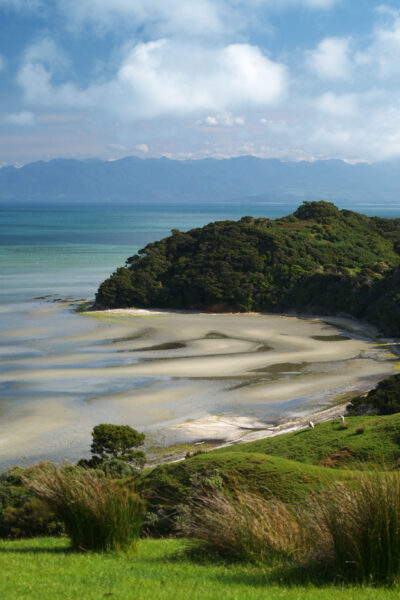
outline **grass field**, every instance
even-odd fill
[[[110,598],[117,600],[172,600],[221,599],[250,600],[259,598],[297,600],[353,600],[398,599],[400,588],[379,588],[344,586],[322,581],[317,585],[299,581],[296,573],[286,572],[281,569],[262,568],[244,564],[227,564],[210,560],[192,560],[185,554],[186,542],[179,540],[142,540],[135,555],[90,553],[82,554],[70,552],[68,540],[60,538],[38,538],[30,540],[0,542],[0,597],[9,600],[96,600]]]
[[[143,539],[139,541],[138,552],[131,554],[116,553],[72,552],[67,538],[37,538],[15,541],[0,541],[0,598],[10,600],[97,600],[104,598],[150,600],[224,599],[250,600],[259,598],[297,600],[367,600],[400,598],[400,588],[346,586],[319,571],[286,566],[258,566],[254,564],[229,562],[188,551],[189,542],[179,539]],[[343,429],[337,420],[318,424],[314,430],[309,429],[210,452],[176,463],[161,466],[142,475],[141,487],[150,504],[173,506],[186,498],[199,477],[212,478],[220,473],[244,482],[250,488],[290,503],[305,498],[311,490],[317,492],[333,481],[352,478],[352,469],[358,469],[363,460],[366,466],[375,469],[384,462],[389,469],[397,469],[400,455],[400,414],[382,417],[353,417],[346,419],[348,427]],[[364,431],[356,433],[361,425]]]

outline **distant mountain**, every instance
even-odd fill
[[[0,201],[128,202],[133,201],[174,201],[178,202],[227,201],[247,199],[269,201],[280,200],[295,201],[324,199],[338,202],[379,201],[398,201],[400,197],[400,163],[349,164],[339,160],[331,160],[311,162],[284,162],[274,159],[263,159],[250,156],[243,156],[224,160],[211,159],[178,161],[165,158],[157,159],[142,159],[130,157],[115,161],[58,159],[47,162],[42,161],[28,164],[20,168],[9,166],[0,169]]]

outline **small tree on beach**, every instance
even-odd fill
[[[130,463],[139,468],[143,467],[145,460],[145,453],[139,450],[135,450],[138,446],[142,446],[145,438],[145,434],[138,431],[127,425],[100,424],[93,428],[92,435],[93,440],[91,445],[92,461],[95,463],[101,463],[110,459],[116,459]]]

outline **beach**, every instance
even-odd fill
[[[128,424],[146,433],[147,448],[212,441],[216,445],[250,439],[304,424],[310,416],[330,406],[339,395],[367,391],[378,381],[396,371],[397,360],[389,345],[377,339],[375,329],[351,319],[251,314],[218,314],[126,309],[77,313],[72,303],[55,303],[41,300],[27,305],[20,313],[18,327],[2,328],[0,346],[6,358],[0,373],[0,385],[3,391],[0,407],[0,455],[2,464],[28,463],[43,459],[59,460],[76,460],[88,454],[92,426],[102,422]],[[4,306],[0,317],[6,318],[8,309]]]

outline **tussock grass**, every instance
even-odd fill
[[[313,525],[317,534],[315,538],[326,560],[332,560],[336,575],[346,581],[392,583],[400,580],[400,476],[399,472],[376,471],[374,472],[360,472],[354,476],[351,483],[337,483],[329,489],[319,494],[310,509]]]
[[[346,583],[379,584],[392,584],[400,582],[400,474],[396,472],[380,471],[372,472],[349,473],[348,480],[329,484],[302,503],[285,503],[276,499],[267,499],[258,494],[234,487],[233,491],[216,489],[206,490],[192,501],[189,520],[183,525],[183,533],[189,537],[196,538],[206,550],[231,558],[239,559],[268,564],[278,560],[300,566],[311,574],[318,565],[323,565],[327,576]]]
[[[266,499],[261,496],[239,488],[230,491],[213,488],[205,491],[192,501],[189,519],[181,526],[181,532],[188,537],[198,539],[208,551],[232,558],[264,563],[276,559],[296,559],[311,551],[312,545],[308,529],[303,527],[301,520],[296,516],[295,509],[277,499]]]
[[[78,468],[68,468],[61,470],[48,463],[43,463],[23,477],[23,483],[40,498],[45,500],[65,526],[66,531],[71,540],[73,548],[79,550],[122,550],[126,551],[134,549],[139,536],[143,515],[143,504],[137,495],[126,485],[88,469]]]

